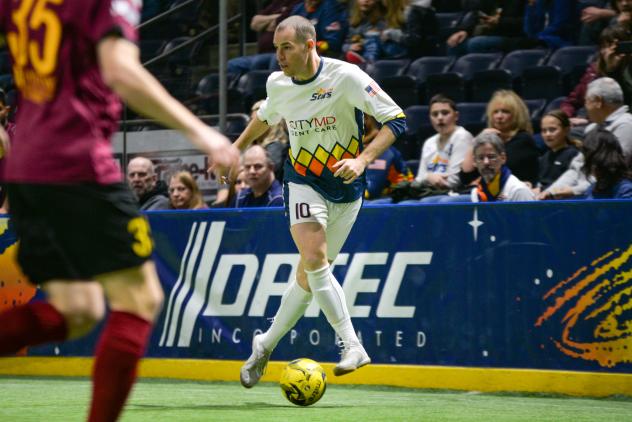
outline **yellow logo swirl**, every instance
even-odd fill
[[[540,327],[557,313],[562,329],[559,339],[551,339],[560,351],[570,357],[594,361],[605,367],[613,367],[619,363],[632,362],[632,244],[626,250],[616,249],[607,253],[593,261],[590,265],[581,267],[573,275],[557,284],[543,296],[544,300],[553,302],[537,319],[535,326]]]

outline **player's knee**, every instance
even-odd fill
[[[83,336],[87,334],[104,318],[105,312],[105,307],[104,303],[97,304],[93,303],[89,305],[79,305],[66,309],[62,312],[66,319],[68,330],[68,334],[69,338],[75,338]]]
[[[314,271],[324,267],[329,264],[325,255],[321,253],[310,253],[308,254],[304,254],[301,258],[303,262],[303,266],[306,271]]]
[[[153,291],[152,290],[151,294],[147,295],[144,308],[146,314],[150,320],[155,320],[158,315],[161,311],[164,300],[164,294],[162,289],[157,289]]]

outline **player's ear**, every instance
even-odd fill
[[[309,39],[306,41],[307,49],[310,50],[311,50],[315,48],[316,47],[316,43],[313,39]]]

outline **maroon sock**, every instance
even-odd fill
[[[151,323],[132,313],[112,311],[109,316],[97,346],[93,371],[93,394],[89,422],[111,422],[117,419],[123,407],[136,378],[137,366],[139,360],[144,354],[151,330]]]
[[[50,304],[46,302],[33,302],[21,306],[15,307],[0,314],[0,356],[14,354],[24,347],[37,345],[50,342],[60,342],[65,340],[68,334],[66,321],[62,314]]]

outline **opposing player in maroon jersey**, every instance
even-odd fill
[[[41,286],[48,300],[16,307],[0,315],[0,355],[12,354],[23,347],[50,342],[60,342],[86,334],[105,316],[105,299],[111,309],[96,349],[93,373],[93,394],[89,421],[112,421],[117,419],[135,380],[137,364],[148,343],[152,324],[162,304],[163,295],[153,262],[149,261],[153,244],[146,219],[140,215],[134,199],[113,158],[110,139],[117,127],[122,98],[135,110],[180,131],[209,156],[216,170],[222,171],[238,164],[239,154],[226,138],[204,124],[173,98],[140,64],[135,26],[139,19],[141,0],[0,0],[0,29],[10,50],[15,83],[19,91],[16,129],[3,177],[7,187],[13,222],[19,239],[18,261],[30,281]]]

